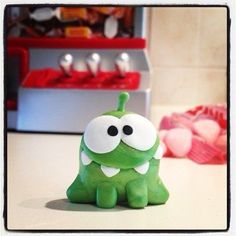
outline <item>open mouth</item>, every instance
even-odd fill
[[[120,168],[110,167],[103,165],[101,165],[100,168],[104,175],[108,177],[112,177],[116,175],[120,172]],[[143,164],[134,168],[133,169],[138,173],[142,175],[146,174],[149,168],[150,162],[151,161],[148,161]],[[83,151],[81,153],[81,160],[83,165],[86,166],[90,165],[93,161],[94,160],[91,160],[89,156]],[[153,157],[155,159],[161,159],[163,155],[163,150],[161,146],[162,145],[159,145],[156,152]]]

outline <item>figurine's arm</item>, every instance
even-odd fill
[[[67,194],[68,199],[72,202],[79,203],[86,203],[93,202],[95,200],[93,196],[93,194],[89,193],[83,183],[81,182],[79,174],[74,181],[67,190],[66,194]]]
[[[127,183],[126,187],[127,197],[129,205],[130,206],[134,208],[144,208],[148,203],[148,196],[147,185],[145,180],[140,178],[141,179],[136,179],[131,181]]]
[[[160,178],[159,176],[156,183],[155,181],[155,186],[149,186],[148,191],[148,202],[151,204],[163,204],[167,201],[169,197],[169,193],[167,189]]]
[[[105,208],[112,208],[116,205],[117,201],[117,192],[116,188],[111,184],[113,183],[103,182],[97,186],[96,197],[96,203],[98,207]]]

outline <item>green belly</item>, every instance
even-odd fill
[[[146,174],[141,174],[132,169],[121,169],[119,173],[114,176],[110,177],[105,176],[101,169],[101,166],[94,162],[90,163],[88,166],[84,166],[80,162],[80,170],[79,174],[67,191],[67,197],[71,202],[82,203],[96,203],[99,207],[108,208],[114,207],[114,205],[120,202],[128,202],[131,207],[137,208],[141,208],[148,204],[161,204],[166,202],[169,196],[169,194],[158,175],[159,164],[159,160],[152,159],[150,162],[149,168]]]
[[[126,200],[126,192],[125,188],[128,182],[133,181],[131,180],[139,179],[141,178],[145,180],[147,184],[150,188],[155,187],[158,178],[157,174],[159,166],[159,160],[154,160],[154,159],[150,161],[150,165],[148,170],[146,174],[143,175],[137,172],[133,169],[121,169],[119,173],[112,177],[109,177],[105,176],[100,167],[101,166],[96,163],[92,162],[90,165],[86,166],[82,166],[82,163],[81,165],[80,172],[78,177],[79,177],[84,186],[87,186],[88,190],[91,194],[96,192],[97,185],[103,182],[108,182],[112,184],[117,190],[118,194],[118,201],[122,201]]]

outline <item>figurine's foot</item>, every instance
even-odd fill
[[[112,208],[116,205],[117,201],[117,191],[115,187],[109,183],[105,182],[100,184],[99,184],[97,188],[96,199],[96,203],[98,207],[105,208]]]
[[[149,204],[153,204],[157,205],[159,204],[163,204],[167,201],[169,197],[169,193],[168,191],[162,182],[160,178],[159,178],[157,182],[157,184],[155,188],[151,188],[151,186],[148,190],[148,200]]]
[[[133,208],[144,208],[148,203],[148,198],[147,185],[144,179],[137,179],[132,181],[131,181],[126,185],[127,197],[129,206]]]
[[[66,193],[69,200],[70,201],[74,203],[86,203],[93,202],[94,200],[88,192],[86,188],[84,186],[79,177],[80,176],[78,176],[68,189]]]

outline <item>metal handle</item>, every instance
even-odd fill
[[[116,58],[115,61],[115,65],[116,69],[119,73],[120,77],[124,78],[125,77],[127,72],[129,71],[130,67],[130,58],[128,53],[122,52],[124,53],[119,54]]]
[[[101,58],[99,54],[97,53],[93,53],[89,55],[88,55],[86,59],[86,64],[89,71],[92,75],[94,77],[96,77],[100,71],[101,63]]]
[[[73,66],[73,56],[70,54],[64,54],[59,57],[59,62],[58,62],[61,69],[61,70],[65,76],[66,77],[70,77],[72,76]]]

